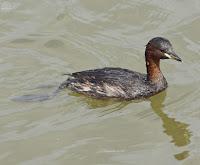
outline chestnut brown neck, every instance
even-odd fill
[[[159,82],[161,79],[161,82],[164,78],[165,79],[160,69],[160,61],[159,54],[160,52],[155,48],[151,45],[147,45],[145,53],[146,63],[147,72],[147,76],[148,80],[149,80],[155,83]]]

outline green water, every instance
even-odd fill
[[[199,31],[200,21],[200,4],[199,0],[185,1],[168,1],[106,0],[60,0],[56,1],[44,0],[27,1],[23,0],[15,1],[0,1],[0,111],[0,164],[13,165],[55,165],[59,164],[84,165],[147,165],[167,165],[171,164],[176,165],[182,164],[184,165],[199,164],[200,144],[200,104],[199,100],[200,74],[200,45],[200,35]],[[170,40],[176,53],[183,59],[183,63],[170,60],[161,61],[161,68],[169,85],[167,90],[149,99],[141,101],[117,102],[95,100],[73,93],[66,89],[62,91],[54,98],[49,100],[37,101],[14,102],[10,99],[24,95],[52,93],[67,77],[61,74],[84,70],[107,67],[120,67],[146,73],[144,57],[145,46],[150,39],[157,36],[161,36]]]

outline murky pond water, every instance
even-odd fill
[[[0,1],[0,111],[0,164],[41,165],[47,164],[52,165],[56,164],[91,165],[97,164],[106,165],[131,164],[144,165],[148,164],[157,165],[182,164],[186,165],[199,164],[200,160],[200,101],[200,64],[200,35],[199,31],[200,21],[200,0],[182,1],[166,1],[108,0],[43,0],[27,1],[23,0],[15,1],[9,1]],[[160,35],[170,40],[176,53],[184,60],[183,64],[172,60],[166,60],[161,62],[162,71],[168,81],[169,86],[167,90],[146,100],[138,101],[121,102],[94,100],[77,94],[65,89],[52,99],[29,101],[12,101],[12,99],[25,95],[35,94],[39,96],[53,92],[67,77],[61,74],[109,66],[125,68],[145,73],[144,51],[146,43],[152,38]]]

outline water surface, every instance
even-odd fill
[[[199,163],[200,145],[200,104],[199,100],[200,68],[199,64],[200,58],[200,35],[199,31],[200,21],[200,4],[199,0],[185,1],[163,1],[111,0],[70,0],[64,1],[40,0],[30,1],[22,0],[18,1],[0,1],[0,106],[0,164],[13,165],[58,164],[105,165],[131,164],[144,165],[148,164],[157,165],[182,164],[186,165]],[[146,73],[144,58],[145,46],[150,39],[157,36],[161,36],[170,40],[176,53],[183,59],[183,63],[167,60],[161,62],[161,69],[167,80],[169,85],[167,90],[149,99],[140,101],[119,102],[95,100],[73,93],[66,89],[62,91],[52,99],[21,101],[12,101],[12,99],[25,95],[35,95],[49,94],[54,91],[67,77],[61,74],[84,70],[105,67],[120,67]]]

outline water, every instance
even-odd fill
[[[182,164],[186,165],[193,164],[199,164],[200,144],[200,111],[199,93],[200,81],[200,68],[199,64],[200,40],[199,28],[200,24],[200,4],[199,0],[185,1],[163,1],[111,0],[107,1],[103,0],[69,0],[15,1],[0,1],[0,108],[0,164],[13,165],[42,165],[46,164],[50,165],[59,164],[103,165],[134,164],[141,165],[150,164],[155,165]],[[167,90],[147,100],[123,102],[105,101],[91,99],[67,90],[62,91],[52,99],[26,101],[12,101],[12,99],[25,95],[32,95],[39,96],[52,93],[68,77],[61,74],[78,71],[106,67],[121,67],[145,73],[144,50],[147,43],[150,39],[157,36],[161,36],[170,40],[176,53],[183,59],[183,63],[171,60],[161,61],[161,69],[167,80],[169,85]]]

